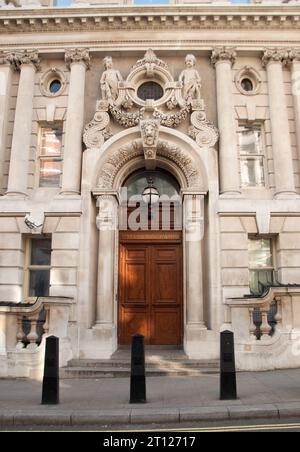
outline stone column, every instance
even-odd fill
[[[6,142],[8,122],[11,83],[12,71],[8,56],[7,54],[1,53],[0,56],[0,194],[4,193],[3,192],[3,182],[4,160],[5,153],[7,142]]]
[[[202,247],[203,243],[204,225],[204,196],[200,195],[184,194],[184,242],[185,264],[186,294],[185,293],[186,304],[185,343],[185,349],[187,354],[191,354],[199,345],[200,335],[206,328],[204,320],[203,274],[203,270],[202,255],[203,251]]]
[[[283,77],[282,64],[287,56],[287,51],[267,49],[264,53],[262,60],[263,64],[266,68],[268,81],[269,101],[272,141],[272,146],[274,165],[276,192],[275,197],[286,197],[295,196],[295,186],[290,133]]]
[[[15,114],[11,152],[7,195],[27,196],[28,170],[28,165],[31,142],[33,105],[35,74],[39,64],[38,52],[34,50],[30,51],[18,52],[9,56],[10,61],[16,70],[20,70],[20,76]]]
[[[300,49],[291,52],[292,64],[292,69],[291,67],[292,75],[292,91],[294,103],[295,125],[296,129],[298,153],[299,165],[300,163]]]
[[[70,70],[70,76],[68,100],[64,149],[64,160],[63,167],[62,188],[61,193],[67,195],[72,195],[81,193],[80,192],[82,154],[82,137],[84,122],[84,103],[85,81],[86,70],[89,66],[89,53],[87,49],[72,49],[66,51],[65,60]]]
[[[213,49],[211,60],[216,70],[217,105],[218,115],[218,124],[220,135],[219,162],[220,180],[220,190],[222,194],[229,196],[236,196],[240,194],[240,180],[239,173],[240,173],[238,156],[237,141],[237,135],[232,88],[232,72],[231,68],[235,61],[236,57],[236,53],[233,49],[222,47]]]
[[[113,195],[100,195],[97,200],[97,205],[99,209],[99,213],[97,219],[97,227],[99,231],[98,266],[97,293],[96,320],[96,324],[94,328],[97,330],[101,344],[101,349],[110,356],[115,349],[117,344],[116,339],[116,329],[114,320],[115,308],[114,310],[115,296],[115,261],[117,241],[117,227],[118,205],[117,198]]]

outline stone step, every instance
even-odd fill
[[[93,379],[102,378],[130,378],[130,367],[81,367],[65,367],[60,369],[60,379],[84,379],[95,378]],[[188,368],[179,366],[176,368],[166,368],[162,367],[158,368],[146,368],[146,377],[167,376],[197,376],[215,374],[220,373],[218,368],[205,367],[199,368]]]
[[[220,364],[218,360],[183,360],[171,359],[165,360],[157,359],[146,359],[146,367],[150,369],[153,368],[161,368],[161,367],[170,369],[179,367],[182,368],[195,368],[199,369],[204,368],[210,368],[219,369]],[[93,360],[73,359],[68,363],[68,367],[71,368],[77,367],[84,368],[119,368],[126,367],[130,368],[130,360],[112,360],[114,359],[106,360]]]

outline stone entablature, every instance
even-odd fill
[[[78,30],[86,31],[114,29],[132,29],[143,30],[156,28],[179,29],[208,29],[223,28],[232,30],[241,28],[254,29],[280,29],[295,29],[300,27],[300,16],[299,5],[254,5],[250,8],[241,4],[237,10],[236,5],[200,5],[168,6],[162,5],[155,8],[144,6],[140,8],[127,6],[115,7],[103,7],[99,6],[84,8],[68,8],[57,10],[56,8],[29,10],[24,9],[0,10],[0,31],[6,31],[23,32],[27,30],[45,32],[56,30]]]

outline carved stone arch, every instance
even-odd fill
[[[200,154],[207,150],[200,149],[194,141],[180,132],[161,126],[157,148],[157,166],[170,171],[178,180],[182,189],[193,190],[200,192],[208,192],[208,178],[204,160]],[[118,190],[127,176],[135,169],[142,168],[144,164],[143,143],[140,137],[140,130],[137,126],[128,130],[124,131],[116,135],[107,141],[101,149],[101,155],[95,168],[94,181],[94,188],[98,190]]]

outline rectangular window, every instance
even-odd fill
[[[240,160],[241,184],[243,188],[256,187],[265,187],[264,155],[264,147],[262,135],[262,128],[259,126],[240,126],[238,132],[238,143]]]
[[[28,240],[26,252],[26,260],[27,264],[26,273],[27,286],[26,295],[30,297],[49,296],[50,280],[51,256],[51,238],[34,238],[29,240]]]
[[[54,126],[52,127],[42,127],[40,131],[39,156],[40,161],[39,176],[39,187],[60,187],[61,183],[62,167],[62,135],[63,133],[62,126]]]
[[[249,269],[250,277],[250,289],[252,294],[259,295],[263,293],[264,287],[272,285],[274,282],[274,263],[272,246],[273,244],[272,239],[268,238],[250,238],[248,242]]]

